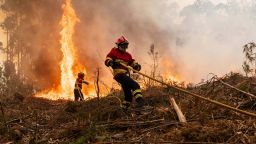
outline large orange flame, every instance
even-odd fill
[[[61,46],[61,50],[63,54],[63,58],[60,64],[61,74],[61,79],[60,86],[58,86],[55,90],[45,91],[38,94],[35,96],[42,97],[54,100],[61,99],[73,99],[73,90],[76,76],[75,78],[74,74],[75,74],[79,71],[81,71],[86,72],[84,67],[80,64],[78,62],[76,59],[76,54],[75,47],[73,41],[73,37],[75,30],[75,26],[78,21],[79,23],[79,19],[76,14],[72,6],[71,1],[72,0],[66,0],[65,6],[64,4],[63,7],[63,15],[60,23],[62,28],[61,33],[60,31],[61,38],[60,42]]]
[[[61,46],[61,50],[63,54],[63,58],[61,62],[61,88],[62,94],[69,96],[72,95],[72,91],[74,86],[74,82],[75,78],[73,74],[72,69],[74,63],[75,53],[73,41],[72,36],[73,38],[74,30],[75,23],[79,21],[73,8],[72,9],[71,0],[66,0],[66,3],[63,8],[64,10],[64,12],[61,21],[62,30],[60,34],[61,34],[61,41],[60,39]]]

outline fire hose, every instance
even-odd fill
[[[171,85],[162,81],[158,80],[143,73],[134,69],[133,68],[122,63],[119,64],[126,68],[141,75],[150,79],[157,82],[167,86],[168,87],[172,88],[187,94],[198,98],[211,103],[215,104],[224,108],[226,108],[239,113],[254,117],[256,118],[256,114],[254,113],[249,112],[233,107],[226,104],[224,104],[215,100],[210,99],[197,94],[193,93],[181,88],[174,86]]]

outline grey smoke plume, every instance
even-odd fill
[[[182,20],[179,29],[178,37],[181,39],[182,43],[176,47],[179,58],[183,62],[183,66],[180,69],[180,74],[190,81],[200,80],[200,77],[206,77],[207,74],[211,72],[222,75],[231,71],[241,72],[241,66],[243,59],[242,46],[246,43],[255,40],[256,36],[255,29],[256,19],[255,15],[256,5],[255,1],[231,1],[215,5],[207,0],[200,0],[202,1],[197,1],[192,5],[185,7],[180,13]]]
[[[225,3],[214,4],[209,0],[197,0],[192,4],[181,8],[175,0],[160,1],[158,0],[118,0],[113,1],[105,0],[73,0],[73,6],[80,20],[76,27],[76,33],[74,38],[80,62],[84,65],[88,71],[88,76],[92,77],[97,67],[100,67],[103,74],[101,78],[112,78],[111,74],[104,65],[104,60],[106,55],[114,45],[115,40],[123,34],[130,41],[129,52],[132,53],[135,59],[142,64],[143,72],[149,72],[152,62],[147,53],[153,42],[157,51],[159,51],[161,58],[159,67],[161,72],[177,75],[187,82],[198,82],[202,78],[206,78],[207,74],[211,72],[221,75],[233,71],[240,71],[243,59],[242,46],[246,43],[255,40],[256,35],[255,18],[256,6],[255,1],[249,1],[241,3],[240,1],[229,1]],[[35,28],[41,27],[30,31],[28,37],[31,41],[31,50],[35,64],[35,70],[31,73],[47,84],[42,86],[48,86],[53,84],[58,84],[59,76],[59,69],[58,67],[61,56],[59,41],[59,34],[60,28],[58,23],[61,17],[61,4],[65,1],[48,2],[42,1],[42,5],[34,5],[34,1],[30,1],[35,7],[36,14],[31,18],[34,22]],[[48,3],[54,3],[48,8]]]
[[[176,1],[140,0],[141,1],[133,0],[122,0],[116,1],[100,0],[96,1],[84,0],[82,1],[74,1],[74,5],[81,22],[77,27],[78,46],[82,51],[80,55],[85,64],[90,59],[97,62],[103,67],[102,62],[106,54],[114,44],[115,39],[121,35],[127,36],[131,44],[129,51],[133,54],[136,59],[142,63],[145,71],[149,70],[150,65],[150,60],[147,54],[150,44],[154,43],[159,51],[163,58],[168,59],[172,64],[167,68],[160,60],[161,71],[168,71],[174,75],[178,74],[183,80],[197,82],[202,78],[206,78],[207,74],[211,72],[222,75],[231,71],[240,71],[243,59],[242,46],[246,43],[254,40],[256,35],[255,18],[256,7],[255,2],[251,1],[244,2],[240,1],[228,1],[225,3],[214,4],[209,0],[198,0],[191,4],[181,9]]]
[[[143,65],[143,71],[149,72],[152,62],[148,54],[151,44],[154,43],[157,51],[158,51],[162,57],[168,57],[169,60],[173,61],[173,56],[170,49],[175,40],[175,28],[167,29],[166,24],[162,24],[165,20],[165,15],[170,15],[166,13],[161,16],[157,11],[162,8],[166,10],[170,8],[175,10],[175,5],[165,7],[165,3],[154,0],[148,1],[138,1],[134,0],[128,1],[123,0],[115,1],[102,0],[94,1],[84,0],[86,1],[73,1],[76,11],[81,22],[77,25],[76,40],[77,47],[82,50],[79,52],[82,62],[91,69],[95,68],[95,63],[90,63],[91,61],[95,62],[105,71],[107,70],[104,65],[104,61],[107,53],[114,47],[116,39],[123,35],[128,39],[130,43],[128,51],[132,54],[135,59]],[[110,72],[105,72],[105,77],[112,77]],[[176,69],[170,69],[170,73]],[[175,63],[172,62],[174,67]]]

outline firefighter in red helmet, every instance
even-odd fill
[[[125,95],[124,101],[122,103],[121,107],[125,110],[127,110],[130,106],[133,98],[134,96],[138,108],[142,108],[144,105],[144,101],[143,96],[141,92],[140,85],[134,80],[130,77],[129,70],[118,63],[122,63],[132,67],[136,70],[139,71],[141,70],[141,65],[137,63],[127,51],[126,51],[128,47],[129,43],[125,37],[121,36],[121,37],[117,39],[116,43],[117,47],[112,48],[112,50],[108,53],[105,61],[105,65],[109,67],[109,66],[112,67],[114,75],[114,79],[119,83],[120,83]]]
[[[78,76],[75,83],[74,93],[75,101],[79,101],[77,100],[83,101],[84,99],[84,97],[82,91],[82,85],[83,83],[88,85],[90,84],[86,81],[84,79],[85,74],[83,72],[79,72],[78,75]]]

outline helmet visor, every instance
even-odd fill
[[[120,46],[118,47],[125,49],[129,48],[128,47],[128,43],[123,43],[118,45]]]

